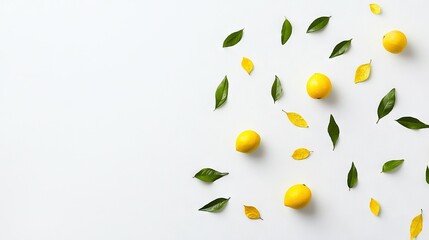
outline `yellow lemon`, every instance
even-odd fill
[[[403,51],[407,45],[407,39],[405,35],[405,34],[400,31],[396,30],[389,32],[383,36],[383,45],[386,50],[390,52],[395,54],[399,53]]]
[[[296,184],[288,189],[285,195],[284,200],[284,205],[295,209],[299,209],[304,207],[310,202],[312,194],[311,195],[311,190],[304,184]]]
[[[331,92],[332,86],[330,79],[325,75],[320,73],[314,73],[309,79],[306,86],[308,95],[313,98],[318,99],[324,98],[329,96],[330,92]]]
[[[260,143],[261,138],[260,138],[259,134],[252,130],[246,130],[239,134],[236,140],[236,150],[243,153],[248,153],[253,151],[257,149]]]

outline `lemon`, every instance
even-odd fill
[[[288,189],[285,195],[284,200],[284,205],[295,209],[299,209],[304,207],[310,202],[312,194],[311,195],[311,190],[304,184],[296,184]]]
[[[236,140],[236,150],[243,153],[248,153],[253,151],[257,149],[260,143],[261,138],[260,138],[259,134],[252,130],[246,130],[239,134]]]
[[[320,73],[316,73],[311,76],[307,82],[307,87],[306,85],[308,95],[313,98],[318,99],[324,98],[329,96],[330,92],[331,92],[332,86],[330,79],[325,75]]]
[[[392,53],[398,54],[399,53],[403,51],[407,45],[407,39],[405,35],[405,34],[400,31],[396,30],[389,32],[383,36],[383,45],[386,50]]]

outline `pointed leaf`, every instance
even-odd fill
[[[241,64],[244,70],[250,75],[250,74],[252,71],[254,66],[252,61],[249,59],[245,57],[243,57]]]
[[[429,168],[427,165],[426,172],[426,181],[429,185]]]
[[[333,58],[341,55],[345,53],[350,49],[351,45],[351,43],[352,39],[348,40],[346,40],[341,42],[336,45],[331,54],[329,58]]]
[[[358,175],[357,170],[354,164],[354,162],[352,162],[352,165],[349,171],[347,180],[347,184],[349,188],[349,190],[354,187],[356,186],[358,179]]]
[[[371,12],[377,15],[379,15],[381,12],[381,8],[378,4],[374,3],[369,5],[370,7]]]
[[[314,20],[310,25],[307,30],[307,33],[311,33],[314,32],[319,31],[326,27],[326,26],[329,22],[331,16],[323,16]]]
[[[415,217],[413,219],[410,226],[410,238],[411,240],[415,239],[419,235],[422,230],[423,224],[423,220],[422,211],[421,209],[421,213]]]
[[[271,90],[271,95],[274,101],[274,103],[281,97],[283,93],[282,86],[280,80],[276,75]]]
[[[253,206],[248,206],[244,205],[244,212],[246,216],[250,219],[256,220],[254,219],[261,219],[262,221],[262,218],[261,218],[259,210]]]
[[[283,46],[289,39],[291,35],[292,31],[292,26],[291,24],[287,18],[285,18],[285,19],[282,26],[281,35],[281,42]]]
[[[371,198],[370,205],[369,204],[371,212],[376,216],[378,216],[379,215],[380,207],[379,203],[375,200],[376,199]]]
[[[197,173],[196,173],[194,177],[202,181],[207,182],[213,182],[220,178],[229,174],[230,173],[226,172],[222,173],[210,168],[203,168]]]
[[[219,84],[215,93],[215,109],[219,108],[221,106],[226,102],[228,95],[229,84],[227,76],[226,75],[220,84]]]
[[[379,120],[391,112],[395,104],[396,96],[396,92],[395,88],[393,88],[383,97],[379,104],[377,112],[378,116],[377,124],[379,121]]]
[[[382,173],[388,172],[392,171],[401,165],[404,161],[404,159],[400,159],[402,160],[391,160],[383,164],[382,169]]]
[[[328,133],[330,137],[333,144],[333,150],[334,150],[339,137],[340,131],[340,130],[332,114],[330,116],[330,121],[328,127]]]
[[[401,118],[396,120],[398,123],[407,128],[412,129],[418,129],[429,128],[429,125],[428,125],[413,117],[403,117]]]
[[[355,78],[354,82],[357,83],[363,82],[367,80],[369,78],[371,70],[371,63],[372,61],[368,62],[370,63],[360,65],[356,70],[355,77]]]
[[[282,110],[287,116],[290,122],[294,125],[298,127],[307,128],[308,128],[308,125],[306,121],[302,116],[297,113],[293,112],[287,112],[283,110]]]
[[[223,48],[230,47],[236,45],[241,40],[243,35],[243,30],[245,29],[241,29],[241,30],[234,32],[227,36],[223,43]]]
[[[205,205],[198,210],[200,211],[215,212],[219,212],[223,210],[227,204],[230,198],[218,198],[214,200]]]
[[[309,157],[311,152],[308,149],[304,148],[299,148],[297,149],[296,149],[292,155],[292,158],[296,160],[301,160],[305,159]]]

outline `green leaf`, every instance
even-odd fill
[[[215,93],[215,109],[219,108],[221,106],[226,102],[228,95],[228,91],[229,85],[227,76],[226,75],[220,84],[219,84]]]
[[[347,180],[347,184],[349,188],[349,190],[354,187],[356,186],[358,179],[358,175],[357,170],[354,164],[354,162],[352,162],[352,165],[349,171]]]
[[[429,168],[427,165],[426,168],[426,183],[429,184]]]
[[[396,100],[395,93],[395,88],[393,88],[383,97],[379,104],[377,112],[378,116],[377,124],[379,121],[379,120],[391,112],[395,104],[395,98]]]
[[[311,33],[314,32],[319,31],[326,27],[326,26],[329,22],[331,16],[323,16],[314,20],[310,25],[307,30],[307,33]]]
[[[407,128],[412,129],[418,129],[429,128],[429,125],[426,124],[415,118],[411,117],[403,117],[401,118],[396,120],[398,123]]]
[[[223,48],[230,47],[236,45],[241,40],[243,35],[243,30],[245,29],[241,29],[241,30],[234,32],[227,36],[223,43]]]
[[[338,126],[332,114],[330,116],[330,121],[328,127],[328,133],[330,137],[333,144],[333,151],[335,148],[336,144],[339,137],[340,131]]]
[[[218,198],[214,200],[205,205],[198,210],[200,211],[215,212],[219,212],[223,210],[227,204],[230,198]]]
[[[382,169],[382,173],[389,172],[395,169],[401,165],[404,161],[404,159],[400,159],[402,160],[392,160],[387,162],[383,164]]]
[[[341,55],[345,53],[350,49],[351,45],[351,43],[352,39],[348,40],[343,41],[336,45],[331,54],[329,58],[333,58]]]
[[[287,42],[291,35],[292,31],[292,26],[290,22],[289,22],[287,18],[285,18],[285,19],[282,26],[281,35],[281,42],[283,46],[286,42]]]
[[[213,182],[220,178],[229,174],[228,172],[222,173],[210,168],[204,168],[199,171],[199,172],[195,174],[194,178],[196,178],[202,181],[207,182]]]
[[[280,80],[276,75],[271,90],[271,95],[274,101],[274,103],[281,97],[283,92],[282,87]]]

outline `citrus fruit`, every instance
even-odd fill
[[[400,31],[396,30],[389,32],[383,36],[383,45],[386,50],[392,53],[398,54],[399,53],[403,51],[407,45],[407,39],[405,35],[405,34]]]
[[[330,92],[331,92],[332,86],[330,79],[325,75],[320,73],[314,73],[309,79],[306,86],[308,95],[313,98],[318,99],[324,98],[329,96]]]
[[[239,134],[236,140],[236,150],[243,153],[248,153],[253,151],[257,149],[260,143],[261,138],[260,138],[259,134],[252,130],[246,130]]]
[[[299,209],[304,207],[310,202],[312,194],[311,195],[311,190],[304,184],[296,184],[288,189],[285,195],[284,200],[284,205],[295,209]]]

